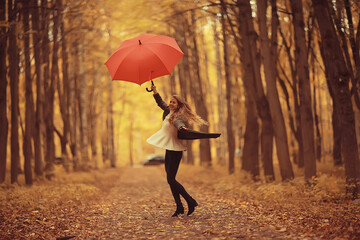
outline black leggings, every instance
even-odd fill
[[[183,153],[182,151],[176,151],[166,150],[165,159],[165,168],[167,175],[167,182],[169,183],[173,197],[174,197],[175,202],[178,206],[182,205],[180,197],[181,194],[187,202],[191,202],[192,198],[191,197],[186,191],[182,185],[178,182],[175,179],[179,166]]]

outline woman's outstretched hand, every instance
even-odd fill
[[[151,85],[151,90],[153,90],[153,93],[154,95],[158,93],[156,89],[156,86],[155,85]]]

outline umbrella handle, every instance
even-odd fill
[[[150,91],[147,87],[146,90],[148,92],[152,92],[154,90],[151,89]],[[154,84],[152,80],[151,81],[152,86],[154,86]]]

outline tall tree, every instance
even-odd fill
[[[303,148],[303,144],[301,130],[300,104],[298,97],[293,97],[294,114],[295,118],[291,112],[290,103],[288,103],[290,128],[293,133],[296,140],[298,144],[298,149],[297,153],[292,154],[294,155],[293,161],[300,167],[304,167]],[[285,36],[281,28],[279,28],[279,32],[282,37],[283,43],[282,41],[284,47],[287,58],[286,64],[288,64],[291,72],[291,77],[288,77],[285,72],[285,70],[281,63],[279,63],[279,67],[281,70],[283,75],[287,80],[291,88],[293,96],[298,96],[298,88],[297,69],[294,63],[293,64],[292,47],[291,49],[292,43],[292,37],[285,37]],[[287,91],[285,84],[282,84],[284,92]],[[292,34],[289,28],[290,35]],[[288,42],[287,38],[289,40],[289,44]]]
[[[232,85],[232,81],[230,73],[229,51],[228,42],[228,37],[226,31],[226,25],[225,18],[227,10],[224,0],[221,0],[221,16],[222,30],[223,42],[223,46],[224,56],[223,54],[224,62],[225,73],[226,89],[227,115],[227,132],[228,150],[229,154],[228,171],[231,175],[235,170],[235,164],[234,160],[235,156],[235,138],[233,132],[232,110],[232,106],[231,101],[232,103],[231,93]],[[218,116],[221,117],[223,116]]]
[[[8,5],[9,21],[11,23],[8,36],[9,38],[8,54],[9,58],[9,74],[10,80],[11,102],[11,183],[15,183],[18,179],[19,163],[19,137],[18,133],[19,121],[18,117],[19,109],[19,55],[18,51],[16,31],[17,27],[17,15],[18,13],[16,9],[18,1],[8,1]]]
[[[338,115],[339,124],[341,131],[341,150],[345,165],[345,171],[348,189],[355,199],[358,197],[360,176],[360,164],[359,155],[355,130],[354,113],[349,86],[349,82],[350,78],[344,57],[330,11],[328,0],[313,0],[312,2],[321,37],[321,43],[322,47],[324,64],[326,68],[328,81],[333,94],[334,110]]]
[[[259,51],[257,46],[258,40],[258,36],[255,30],[250,2],[246,0],[237,0],[238,15],[237,13],[239,33],[241,37],[241,46],[238,46],[241,58],[240,58],[244,74],[244,85],[249,96],[255,100],[258,118],[259,116],[261,120],[261,158],[263,165],[265,177],[266,181],[273,181],[275,177],[273,166],[273,130],[271,117],[269,103],[265,95],[260,68],[261,66],[259,56]],[[247,70],[251,68],[251,71]],[[244,158],[246,157],[244,152]],[[245,149],[245,142],[244,147]]]
[[[60,10],[59,15],[61,43],[62,73],[62,83],[60,78],[57,82],[58,95],[59,99],[60,111],[63,122],[63,133],[60,138],[63,165],[66,171],[69,171],[69,160],[67,151],[67,147],[69,140],[70,123],[69,114],[69,67],[67,45],[67,35],[65,31],[65,23],[64,16],[63,12],[64,8],[62,1],[56,1],[56,7]]]
[[[34,141],[35,163],[35,167],[34,171],[37,176],[41,176],[43,173],[43,155],[42,146],[43,142],[42,133],[44,131],[43,108],[44,91],[43,82],[43,78],[41,64],[41,47],[40,24],[40,16],[38,4],[38,0],[31,0],[30,4],[32,9],[31,16],[33,33],[32,38],[33,36],[34,54],[35,64],[36,86],[36,108],[34,130]]]
[[[53,108],[54,104],[53,99],[53,93],[55,73],[55,69],[53,66],[51,77],[50,76],[50,61],[49,50],[50,46],[49,39],[49,9],[47,0],[41,0],[42,18],[41,24],[42,30],[42,49],[44,54],[42,54],[43,77],[44,83],[44,102],[47,102],[43,106],[44,119],[45,125],[45,155],[44,153],[46,163],[44,168],[45,176],[49,179],[53,178],[54,172],[54,163],[55,153],[53,117]],[[55,42],[58,40],[54,37]],[[55,30],[55,28],[52,29]]]
[[[110,160],[110,166],[114,168],[116,167],[116,159],[114,141],[114,132],[113,113],[113,98],[112,100],[113,94],[111,80],[112,79],[108,79],[107,87],[108,93],[107,118],[107,129],[108,145],[109,149],[107,150],[110,152],[108,152]]]
[[[180,91],[182,96],[183,96],[187,102],[190,98],[188,89],[189,87],[191,76],[190,70],[189,49],[188,37],[189,33],[189,24],[187,14],[184,14],[185,17],[180,17],[179,14],[176,14],[176,18],[175,33],[176,39],[179,39],[179,47],[183,50],[184,54],[183,58],[178,65],[179,69],[179,73]],[[193,152],[192,141],[186,141],[187,147],[185,161],[189,164],[194,164],[194,156]]]
[[[78,98],[77,97],[77,88],[79,75],[78,72],[79,67],[79,63],[78,38],[76,32],[70,36],[72,36],[71,55],[71,62],[72,60],[71,69],[71,75],[72,77],[69,82],[69,103],[70,129],[70,147],[72,155],[73,169],[76,171],[80,170],[79,156],[78,149],[78,127],[77,120],[78,116],[77,105]]]
[[[114,168],[116,167],[116,157],[115,152],[114,135],[114,131],[113,110],[113,89],[112,80],[110,79],[106,79],[106,86],[108,93],[107,105],[106,126],[106,138],[105,142],[108,143],[104,145],[106,145],[107,157],[109,158],[110,162],[110,166]],[[108,30],[109,35],[109,39],[111,39],[111,37],[110,30]],[[111,53],[109,51],[109,57]],[[110,41],[108,43],[110,46]]]
[[[216,62],[216,73],[217,85],[216,90],[217,88],[216,94],[217,98],[218,120],[217,128],[219,132],[223,133],[223,137],[220,138],[217,142],[217,160],[221,165],[225,165],[226,163],[226,127],[225,119],[220,116],[224,116],[224,111],[225,111],[224,107],[225,105],[223,96],[222,71],[221,57],[220,53],[219,34],[217,29],[218,21],[216,18],[213,23],[214,41],[215,46]]]
[[[286,128],[282,111],[279,99],[279,96],[276,85],[276,67],[277,59],[275,55],[277,54],[276,49],[276,40],[278,20],[276,10],[274,7],[276,2],[275,0],[271,0],[272,4],[272,28],[271,43],[268,37],[267,19],[266,15],[267,1],[257,1],[258,16],[260,36],[261,56],[263,61],[267,90],[267,94],[269,102],[272,121],[273,125],[278,159],[280,167],[280,172],[283,180],[292,179],[294,176],[290,160]]]
[[[206,121],[208,121],[208,110],[206,105],[205,94],[202,84],[202,79],[200,73],[200,65],[199,67],[200,61],[199,53],[196,30],[195,13],[193,9],[191,12],[191,20],[193,27],[192,32],[193,54],[193,63],[192,65],[194,69],[195,73],[193,77],[195,78],[193,82],[192,90],[196,108],[196,112]],[[210,139],[200,139],[200,161],[203,166],[211,166],[211,154]],[[209,126],[207,125],[200,126],[200,131],[207,132],[209,131]]]
[[[247,94],[246,101],[246,110],[247,108],[246,121],[245,135],[242,163],[242,169],[250,173],[254,180],[258,180],[260,175],[259,170],[259,128],[258,117],[257,113],[256,106],[253,96],[248,96],[251,94]],[[243,77],[246,77],[246,73]]]
[[[32,141],[31,143],[33,132],[33,121],[34,109],[32,83],[31,71],[30,56],[30,40],[29,29],[30,31],[29,22],[29,0],[22,0],[23,8],[23,16],[24,38],[24,47],[25,69],[25,128],[25,132],[23,144],[24,163],[25,181],[27,185],[32,185],[33,181],[32,176],[32,161],[33,157],[32,148]]]
[[[88,102],[88,92],[87,75],[84,66],[87,59],[86,58],[87,52],[85,44],[86,38],[86,33],[84,37],[83,35],[79,44],[79,57],[80,61],[79,68],[79,106],[80,128],[80,132],[81,138],[80,136],[81,166],[82,170],[89,170],[90,164],[88,153],[88,107],[89,109]]]
[[[98,169],[99,165],[98,164],[98,153],[96,141],[97,141],[97,134],[98,118],[99,114],[97,108],[98,110],[98,103],[100,99],[101,95],[101,79],[100,70],[95,70],[95,75],[94,73],[92,78],[93,86],[91,91],[91,95],[89,104],[90,108],[89,120],[90,124],[90,134],[89,132],[92,157],[92,162],[95,169]],[[95,69],[95,64],[93,64],[94,68]]]
[[[0,183],[4,183],[6,172],[7,148],[8,129],[7,108],[7,79],[6,62],[6,58],[7,54],[6,53],[7,41],[6,28],[1,26],[0,31]],[[6,16],[6,0],[0,0],[0,22],[5,22]]]
[[[303,143],[303,150],[305,173],[305,178],[309,180],[316,175],[316,163],[314,139],[314,128],[312,108],[311,93],[309,74],[309,68],[307,58],[308,51],[306,45],[303,11],[302,1],[290,1],[292,10],[295,42],[295,61],[297,70],[297,74],[299,86],[300,105],[301,127],[301,131]]]

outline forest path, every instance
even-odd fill
[[[199,205],[191,216],[186,216],[187,208],[184,200],[185,214],[178,217],[171,217],[175,209],[175,204],[166,180],[164,166],[107,168],[85,172],[77,172],[58,174],[55,180],[49,181],[39,180],[33,187],[15,186],[0,188],[0,239],[29,239],[64,240],[73,235],[73,240],[84,239],[322,239],[360,239],[360,202],[323,195],[324,191],[318,189],[306,190],[302,182],[276,183],[254,183],[243,175],[228,175],[225,169],[199,167],[181,164],[176,178],[197,201]],[[329,184],[329,178],[324,183]]]
[[[191,176],[192,172],[185,171],[180,167],[178,179],[193,197],[197,199],[199,205],[191,216],[186,216],[186,204],[184,200],[185,214],[178,217],[170,217],[175,210],[175,205],[167,182],[163,166],[150,167],[123,168],[115,186],[109,192],[107,196],[87,207],[87,212],[97,215],[96,221],[89,221],[89,224],[85,224],[73,231],[78,238],[91,239],[236,239],[295,239],[299,237],[298,233],[292,234],[282,227],[280,221],[278,227],[272,218],[260,223],[257,219],[259,214],[264,214],[257,206],[227,194],[222,194],[214,189],[213,185],[217,180],[216,172],[212,171],[197,173],[203,176],[195,181]],[[93,220],[93,215],[88,217]]]

